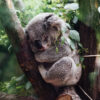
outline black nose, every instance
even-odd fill
[[[41,49],[42,48],[42,44],[40,40],[36,40],[35,39],[34,44],[37,49]]]

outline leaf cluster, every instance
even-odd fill
[[[4,92],[8,94],[16,94],[25,96],[34,94],[34,91],[32,90],[32,86],[30,82],[28,81],[24,75],[19,76],[21,77],[17,77],[13,76],[10,81],[0,82],[0,91],[3,92]]]

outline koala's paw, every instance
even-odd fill
[[[44,80],[46,77],[47,70],[45,69],[43,65],[40,65],[38,68],[41,75]]]
[[[38,66],[39,72],[46,70],[45,69],[43,65],[40,65]]]

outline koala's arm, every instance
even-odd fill
[[[65,56],[69,56],[67,55],[71,54],[71,50],[69,46],[67,45],[59,45],[58,48],[58,52],[56,51],[56,47],[52,47],[42,52],[36,53],[35,55],[35,59],[39,62],[54,62]]]
[[[51,85],[60,86],[65,86],[72,85],[76,84],[79,80],[81,75],[81,66],[79,66],[77,67],[74,61],[71,57],[64,57],[62,58],[53,64],[50,68],[50,69],[47,70],[44,66],[40,65],[39,67],[39,71],[43,79],[47,82],[53,84]]]

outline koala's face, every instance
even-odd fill
[[[42,13],[44,14],[40,14],[30,21],[28,25],[26,26],[25,31],[26,32],[28,41],[31,48],[33,52],[42,51],[47,49],[52,45],[54,45],[57,40],[61,35],[61,28],[63,24],[65,24],[63,20],[60,19],[60,18],[53,14],[49,13]]]

